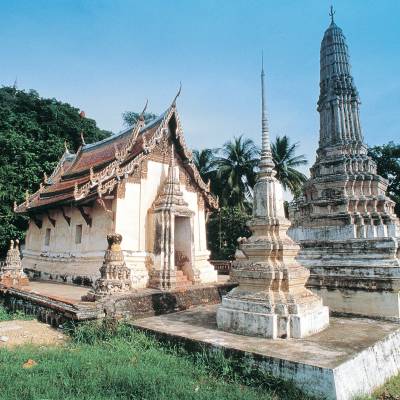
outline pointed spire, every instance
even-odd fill
[[[67,141],[65,139],[64,144],[65,152],[66,154],[70,154],[68,147]]]
[[[86,144],[83,131],[80,132],[81,142],[84,147]]]
[[[329,15],[331,18],[331,24],[332,26],[335,22],[334,21],[334,16],[336,12],[334,10],[333,5],[330,6],[330,11]]]
[[[262,140],[261,159],[260,166],[261,170],[274,168],[274,163],[272,157],[270,140],[268,122],[266,109],[265,90],[265,76],[263,62],[263,52],[262,55],[261,81],[262,108]]]

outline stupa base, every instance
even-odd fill
[[[329,323],[329,311],[328,307],[320,305],[316,307],[305,310],[298,314],[286,314],[266,313],[260,312],[260,308],[264,308],[262,304],[245,300],[235,299],[224,297],[217,311],[217,324],[219,329],[230,332],[242,335],[262,337],[272,339],[282,338],[287,339],[291,338],[300,339],[319,332],[328,327]]]

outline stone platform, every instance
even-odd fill
[[[400,371],[400,328],[398,324],[367,319],[351,318],[331,318],[330,326],[326,330],[303,339],[280,339],[274,340],[256,337],[242,336],[217,330],[216,321],[216,306],[202,306],[183,312],[133,321],[132,325],[136,328],[150,332],[163,339],[172,339],[195,348],[202,345],[211,348],[221,348],[229,355],[237,357],[250,357],[259,368],[285,380],[290,380],[308,394],[322,398],[340,400],[349,400],[358,395],[367,394]]]
[[[237,285],[227,282],[227,277],[220,277],[218,284],[195,285],[182,289],[163,291],[156,289],[142,289],[123,294],[108,296],[100,301],[92,302],[83,301],[80,299],[88,293],[88,289],[80,286],[44,281],[31,281],[28,287],[7,287],[0,285],[0,301],[12,311],[21,310],[29,314],[37,315],[38,319],[54,326],[58,326],[66,321],[81,321],[102,318],[106,315],[119,318],[126,317],[134,319],[186,310],[194,306],[219,303],[223,295]]]

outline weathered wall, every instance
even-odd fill
[[[124,251],[127,264],[132,270],[135,288],[145,287],[148,282],[148,273],[153,263],[153,241],[155,233],[153,215],[149,212],[168,173],[168,163],[148,160],[145,170],[145,176],[135,181],[131,179],[126,182],[124,195],[119,197],[116,202],[116,232],[121,233],[123,237],[122,247]],[[188,204],[188,208],[194,212],[193,223],[193,240],[194,266],[200,269],[203,282],[215,282],[218,276],[208,261],[209,254],[207,250],[206,239],[205,214],[203,209],[199,209],[198,194],[181,182],[180,186],[184,199]],[[179,167],[175,166],[175,174],[179,177]],[[189,235],[186,240],[191,240]]]
[[[143,170],[137,176],[126,179],[124,186],[113,201],[105,200],[112,212],[106,212],[97,202],[92,209],[86,209],[92,220],[92,226],[87,225],[79,210],[74,207],[64,207],[65,214],[71,219],[69,225],[64,217],[61,209],[49,211],[51,219],[55,220],[55,228],[46,215],[41,216],[43,223],[40,230],[33,221],[30,222],[26,238],[23,266],[31,277],[55,280],[71,283],[91,285],[99,275],[99,269],[103,263],[104,252],[107,247],[106,237],[108,233],[117,232],[123,235],[122,247],[127,265],[132,271],[133,284],[135,288],[147,287],[149,272],[152,264],[153,251],[154,223],[150,210],[156,198],[161,185],[167,176],[168,164],[163,162],[149,160],[142,166]],[[206,248],[205,214],[203,208],[199,206],[198,193],[181,182],[183,196],[189,207],[195,214],[192,220],[192,231],[185,239],[190,241],[193,236],[193,265],[200,270],[200,275],[204,282],[214,282],[217,278],[217,274],[208,262],[209,253]],[[76,225],[82,225],[82,243],[76,243]],[[50,229],[50,244],[45,245],[46,229]],[[175,174],[179,176],[179,168],[177,165]]]
[[[61,210],[53,210],[49,212],[51,218],[55,220],[55,226],[53,226],[48,217],[44,215],[41,230],[31,219],[28,229],[25,248],[23,252],[23,268],[28,270],[29,275],[47,279],[57,280],[71,283],[84,284],[90,285],[99,275],[99,269],[102,263],[107,244],[106,237],[113,229],[112,215],[105,212],[103,208],[97,204],[89,211],[92,219],[92,226],[87,225],[79,210],[73,207],[64,209],[67,216],[71,218],[69,225],[65,219]],[[82,243],[75,243],[76,225],[82,225]],[[50,229],[50,245],[45,244],[46,229]]]

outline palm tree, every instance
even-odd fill
[[[202,178],[206,183],[210,178],[210,174],[215,171],[214,162],[214,158],[215,150],[206,148],[202,150],[193,150],[193,161],[199,172]]]
[[[307,164],[307,160],[303,154],[299,155],[296,155],[299,143],[291,144],[289,138],[285,135],[281,136],[283,137],[277,136],[275,142],[272,143],[271,147],[273,159],[275,164],[275,168],[277,173],[276,177],[281,183],[285,190],[289,190],[296,197],[300,195],[303,184],[307,181],[307,177],[295,168]]]
[[[234,137],[232,141],[227,141],[219,151],[220,156],[216,157],[214,164],[217,168],[217,177],[220,182],[221,188],[221,197],[220,201],[221,205],[236,206],[243,209],[248,208],[248,204],[252,197],[252,189],[255,183],[256,178],[255,169],[258,163],[259,152],[253,141],[242,136]]]
[[[218,150],[212,149],[207,148],[202,150],[193,150],[193,161],[201,176],[204,182],[208,183],[210,180],[210,188],[212,193],[217,197],[221,197],[221,185],[219,179],[217,179],[217,172],[215,162],[215,155]]]

